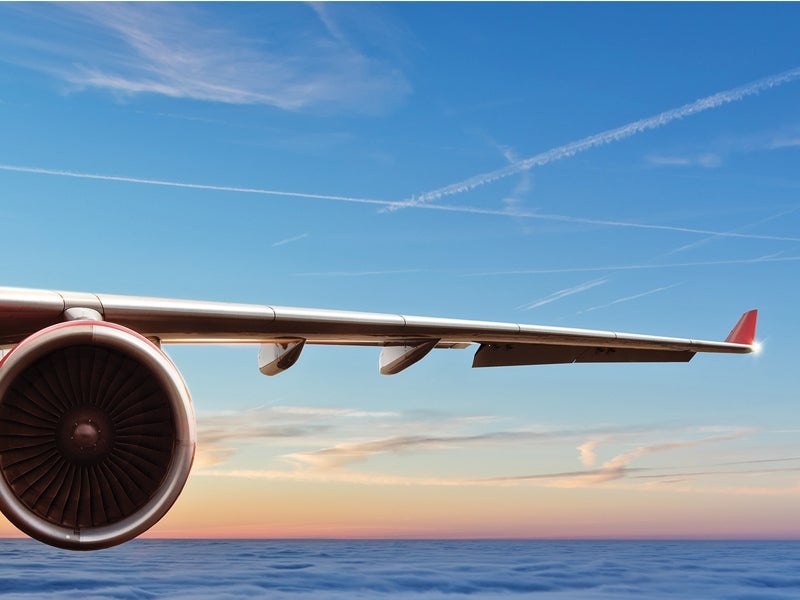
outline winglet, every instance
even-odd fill
[[[742,316],[726,338],[725,342],[746,345],[753,345],[755,340],[756,327],[758,311],[754,309],[743,314]]]

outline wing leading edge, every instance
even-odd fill
[[[91,315],[124,326],[163,343],[259,343],[263,345],[260,354],[269,357],[261,366],[265,374],[275,374],[294,364],[304,344],[360,345],[381,347],[381,373],[392,374],[401,371],[422,358],[434,347],[462,348],[472,344],[480,345],[473,361],[473,367],[589,362],[688,362],[696,352],[746,353],[755,350],[756,310],[745,313],[725,340],[720,342],[604,331],[497,322],[425,317],[390,314],[240,304],[6,288],[0,288],[0,346],[14,345],[36,331],[62,321]]]

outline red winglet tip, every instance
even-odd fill
[[[755,309],[744,313],[740,319],[731,331],[725,341],[731,343],[747,345],[753,345],[755,338],[758,311]]]

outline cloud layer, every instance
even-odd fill
[[[66,553],[28,540],[0,540],[0,574],[4,599],[41,598],[52,600],[150,597],[225,599],[249,598],[350,600],[379,598],[440,600],[460,598],[579,598],[589,600],[705,598],[753,598],[778,600],[794,598],[800,582],[796,567],[800,552],[797,543],[747,542],[475,541],[191,540],[138,540],[98,554]]]

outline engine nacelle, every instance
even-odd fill
[[[81,320],[57,324],[29,336],[0,361],[0,510],[19,529],[42,542],[63,548],[88,550],[112,546],[136,537],[161,519],[177,499],[189,475],[196,443],[195,421],[189,393],[176,367],[153,343],[132,330],[104,321]]]

